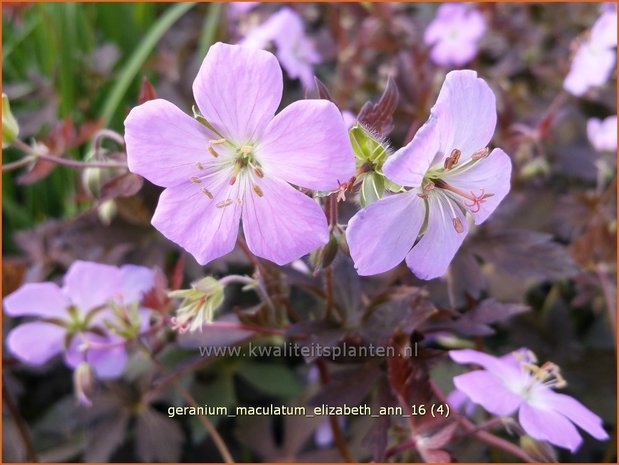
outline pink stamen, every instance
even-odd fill
[[[486,194],[484,189],[481,189],[481,193],[477,196],[471,191],[471,197],[466,197],[472,200],[470,204],[466,202],[463,204],[470,209],[472,213],[476,213],[480,211],[482,203],[486,201],[486,199],[494,195],[493,193]]]
[[[481,204],[488,198],[494,195],[493,193],[485,193],[485,189],[481,189],[481,193],[478,195],[471,191],[468,193],[460,189],[449,184],[442,180],[439,179],[435,181],[436,187],[455,193],[470,201],[463,204],[470,209],[471,213],[475,213],[479,212],[481,208]]]

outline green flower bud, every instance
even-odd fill
[[[357,159],[358,167],[368,162],[380,171],[381,168],[388,155],[388,146],[385,141],[375,135],[370,131],[357,122],[349,129],[349,135],[354,152]]]
[[[18,124],[11,111],[10,107],[10,103],[6,94],[2,93],[2,148],[9,146],[17,137],[19,133],[19,128]]]
[[[310,260],[313,265],[315,270],[323,269],[327,267],[332,263],[335,258],[337,254],[338,247],[338,243],[337,239],[333,233],[331,233],[329,241],[324,245],[314,251],[310,255]]]
[[[212,322],[215,312],[221,305],[224,299],[224,285],[217,280],[211,277],[206,277],[193,283],[191,288],[169,292],[168,295],[171,298],[181,298],[183,299],[176,313],[176,317],[173,320],[174,327],[182,333],[188,330],[192,332],[198,330],[202,330],[204,325]]]

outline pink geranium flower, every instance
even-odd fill
[[[602,152],[606,151],[613,152],[617,150],[617,115],[613,115],[603,120],[596,118],[592,118],[587,121],[587,134],[590,142],[596,150]]]
[[[280,264],[286,264],[308,253],[328,241],[329,233],[326,218],[315,200],[291,185],[319,191],[336,190],[338,181],[348,179],[354,173],[354,157],[341,114],[334,104],[325,100],[306,100],[293,103],[274,116],[282,97],[282,72],[277,60],[271,53],[242,46],[217,43],[208,52],[193,85],[194,95],[202,115],[197,120],[188,116],[170,102],[159,99],[150,101],[133,109],[125,121],[128,164],[132,171],[165,188],[151,223],[167,237],[182,246],[202,265],[226,254],[234,248],[241,218],[248,247],[256,255]]]
[[[105,322],[116,322],[118,319],[112,310],[111,305],[138,306],[144,292],[152,288],[154,280],[153,270],[128,264],[120,268],[91,262],[76,261],[67,271],[62,289],[52,282],[30,283],[24,285],[4,299],[5,314],[15,317],[35,317],[34,321],[21,323],[9,332],[6,342],[10,352],[22,362],[35,366],[42,365],[62,352],[67,365],[74,368],[84,361],[90,362],[99,377],[110,378],[120,376],[128,358],[122,338],[108,331]],[[140,312],[142,324],[147,323],[147,309]]]
[[[608,10],[602,13],[593,26],[589,36],[580,43],[573,58],[569,72],[564,81],[564,88],[573,95],[580,96],[584,95],[590,88],[605,85],[615,67],[616,59],[617,33],[617,12]]]
[[[435,18],[429,25],[424,34],[424,40],[426,44],[431,46],[430,57],[434,63],[443,66],[461,66],[471,61],[476,55],[478,51],[478,43],[486,31],[486,25],[483,15],[477,10],[465,4],[453,3],[445,3],[439,7]]]
[[[443,276],[468,231],[467,215],[471,215],[476,225],[483,223],[497,207],[510,189],[511,163],[509,156],[499,148],[491,151],[486,147],[494,133],[497,115],[494,94],[484,80],[480,79],[474,71],[451,71],[447,76],[428,120],[420,129],[410,143],[388,158],[382,169],[388,179],[409,189],[384,198],[371,204],[357,213],[349,222],[347,236],[351,254],[360,275],[369,275],[384,272],[396,266],[404,259],[415,275],[424,280]],[[416,242],[420,232],[423,236]]]
[[[300,15],[291,9],[284,7],[274,14],[263,23],[249,32],[241,44],[258,48],[266,48],[272,41],[276,47],[276,56],[291,79],[299,79],[306,89],[314,88],[314,75],[313,66],[321,62],[321,57],[316,50],[312,41],[307,37],[303,20]]]
[[[484,370],[477,370],[454,377],[454,383],[457,389],[489,412],[501,416],[508,416],[518,412],[519,422],[527,434],[536,439],[547,441],[557,446],[569,449],[573,452],[580,446],[582,439],[574,424],[583,429],[597,439],[604,440],[609,438],[602,426],[602,420],[578,401],[568,395],[557,393],[552,389],[563,387],[565,383],[557,366],[548,362],[538,366],[534,354],[524,348],[500,359],[474,350],[453,350],[448,353],[455,362],[462,364],[473,364],[481,366]]]

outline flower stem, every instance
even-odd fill
[[[112,161],[106,162],[96,162],[73,160],[35,152],[37,151],[19,139],[12,142],[14,146],[24,152],[29,154],[27,157],[8,164],[2,165],[2,171],[9,171],[26,165],[39,159],[51,162],[59,165],[77,169],[96,168],[104,168],[127,169],[127,164],[123,162],[116,162]]]

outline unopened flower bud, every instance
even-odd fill
[[[6,94],[2,93],[2,148],[9,146],[17,137],[19,132],[19,128],[18,124],[11,111],[10,107],[10,103]]]
[[[380,169],[387,157],[389,152],[388,146],[382,138],[367,129],[357,122],[349,130],[349,135],[354,152],[359,164],[368,162]]]
[[[91,398],[94,390],[94,374],[91,366],[88,362],[82,361],[75,369],[73,374],[74,390],[77,399],[82,405],[90,407],[92,404]]]
[[[193,283],[191,288],[169,292],[168,294],[170,298],[181,298],[183,299],[176,313],[174,325],[177,328],[190,331],[201,330],[204,325],[212,322],[215,311],[220,307],[224,299],[224,285],[217,280],[211,277],[206,277]]]
[[[336,238],[333,233],[331,233],[329,241],[325,244],[314,251],[310,255],[310,259],[313,265],[315,270],[322,269],[328,267],[332,263],[335,258],[337,254],[338,247],[338,243]]]

